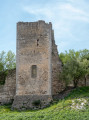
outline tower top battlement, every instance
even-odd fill
[[[47,24],[51,24],[52,26],[52,23],[51,22],[47,23],[43,20],[39,20],[35,22],[26,22],[20,21],[16,23],[19,24],[28,24],[26,25],[31,24],[38,24],[36,23],[41,24],[39,23]]]

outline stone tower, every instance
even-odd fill
[[[44,106],[48,104],[52,99],[52,95],[58,94],[62,89],[62,85],[63,86],[59,80],[59,74],[61,70],[61,62],[59,59],[58,53],[57,51],[57,47],[55,44],[54,37],[54,33],[52,29],[52,24],[50,23],[48,24],[43,21],[39,21],[37,22],[18,22],[17,25],[17,45],[16,72],[16,94],[12,107],[14,108],[21,109],[24,105],[24,108],[32,108],[34,107],[33,102],[40,100],[41,102],[41,106]]]

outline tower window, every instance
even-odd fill
[[[32,78],[36,78],[37,76],[37,65],[32,65],[31,70],[31,76]]]

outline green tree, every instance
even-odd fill
[[[73,50],[69,50],[69,52],[65,51],[65,53],[60,53],[59,56],[61,60],[63,63],[64,64],[71,60],[71,59],[75,59],[79,60],[80,58],[80,51],[76,51],[76,52]]]
[[[0,54],[0,72],[5,71],[5,52],[3,50]]]
[[[6,69],[10,69],[8,70],[13,69],[16,67],[16,58],[14,53],[10,50],[11,51],[8,51],[7,55],[6,53],[5,61],[6,67],[5,65]]]
[[[89,60],[85,59],[84,58],[82,62],[83,68],[83,69],[85,72],[84,76],[85,82],[85,87],[86,85],[87,76],[89,76]]]
[[[14,53],[10,50],[10,51],[7,52],[7,55],[3,50],[0,54],[0,72],[2,72],[10,69],[14,69],[16,66],[16,57]]]
[[[85,49],[83,50],[78,51],[80,52],[81,60],[83,67],[83,68],[85,71],[84,80],[85,78],[85,87],[86,85],[86,80],[88,75],[89,77],[89,50]]]
[[[65,82],[67,86],[72,80],[74,84],[74,87],[77,87],[79,79],[80,80],[83,76],[85,79],[85,84],[86,82],[86,78],[88,74],[89,76],[89,50],[84,49],[86,50],[76,51],[76,52],[73,50],[69,50],[69,52],[65,51],[65,53],[61,53],[59,56],[61,60],[63,63],[63,70],[61,74],[61,77]]]
[[[64,63],[62,74],[61,72],[62,78],[65,82],[66,83],[66,87],[72,80],[75,88],[76,86],[77,88],[78,82],[83,76],[84,76],[85,72],[81,63],[79,63],[76,59],[72,59],[67,62],[66,63],[65,65]]]
[[[85,59],[89,60],[89,50],[85,49],[83,50],[81,50],[79,51],[81,60]]]

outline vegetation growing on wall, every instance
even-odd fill
[[[2,71],[4,72],[0,72],[0,85],[4,85],[6,77],[8,73],[8,71]]]
[[[9,50],[6,54],[3,50],[0,54],[0,85],[3,85],[5,82],[6,77],[8,73],[8,70],[16,68],[16,58],[14,53],[10,50],[10,52]]]
[[[60,54],[59,56],[63,64],[63,69],[61,74],[61,78],[65,81],[66,85],[67,86],[72,80],[75,88],[76,86],[77,88],[78,82],[79,80],[84,77],[85,81],[85,86],[86,84],[86,78],[89,74],[89,50],[85,49],[83,50],[77,51],[71,50],[68,51],[70,52],[65,51],[65,53],[60,53]]]

